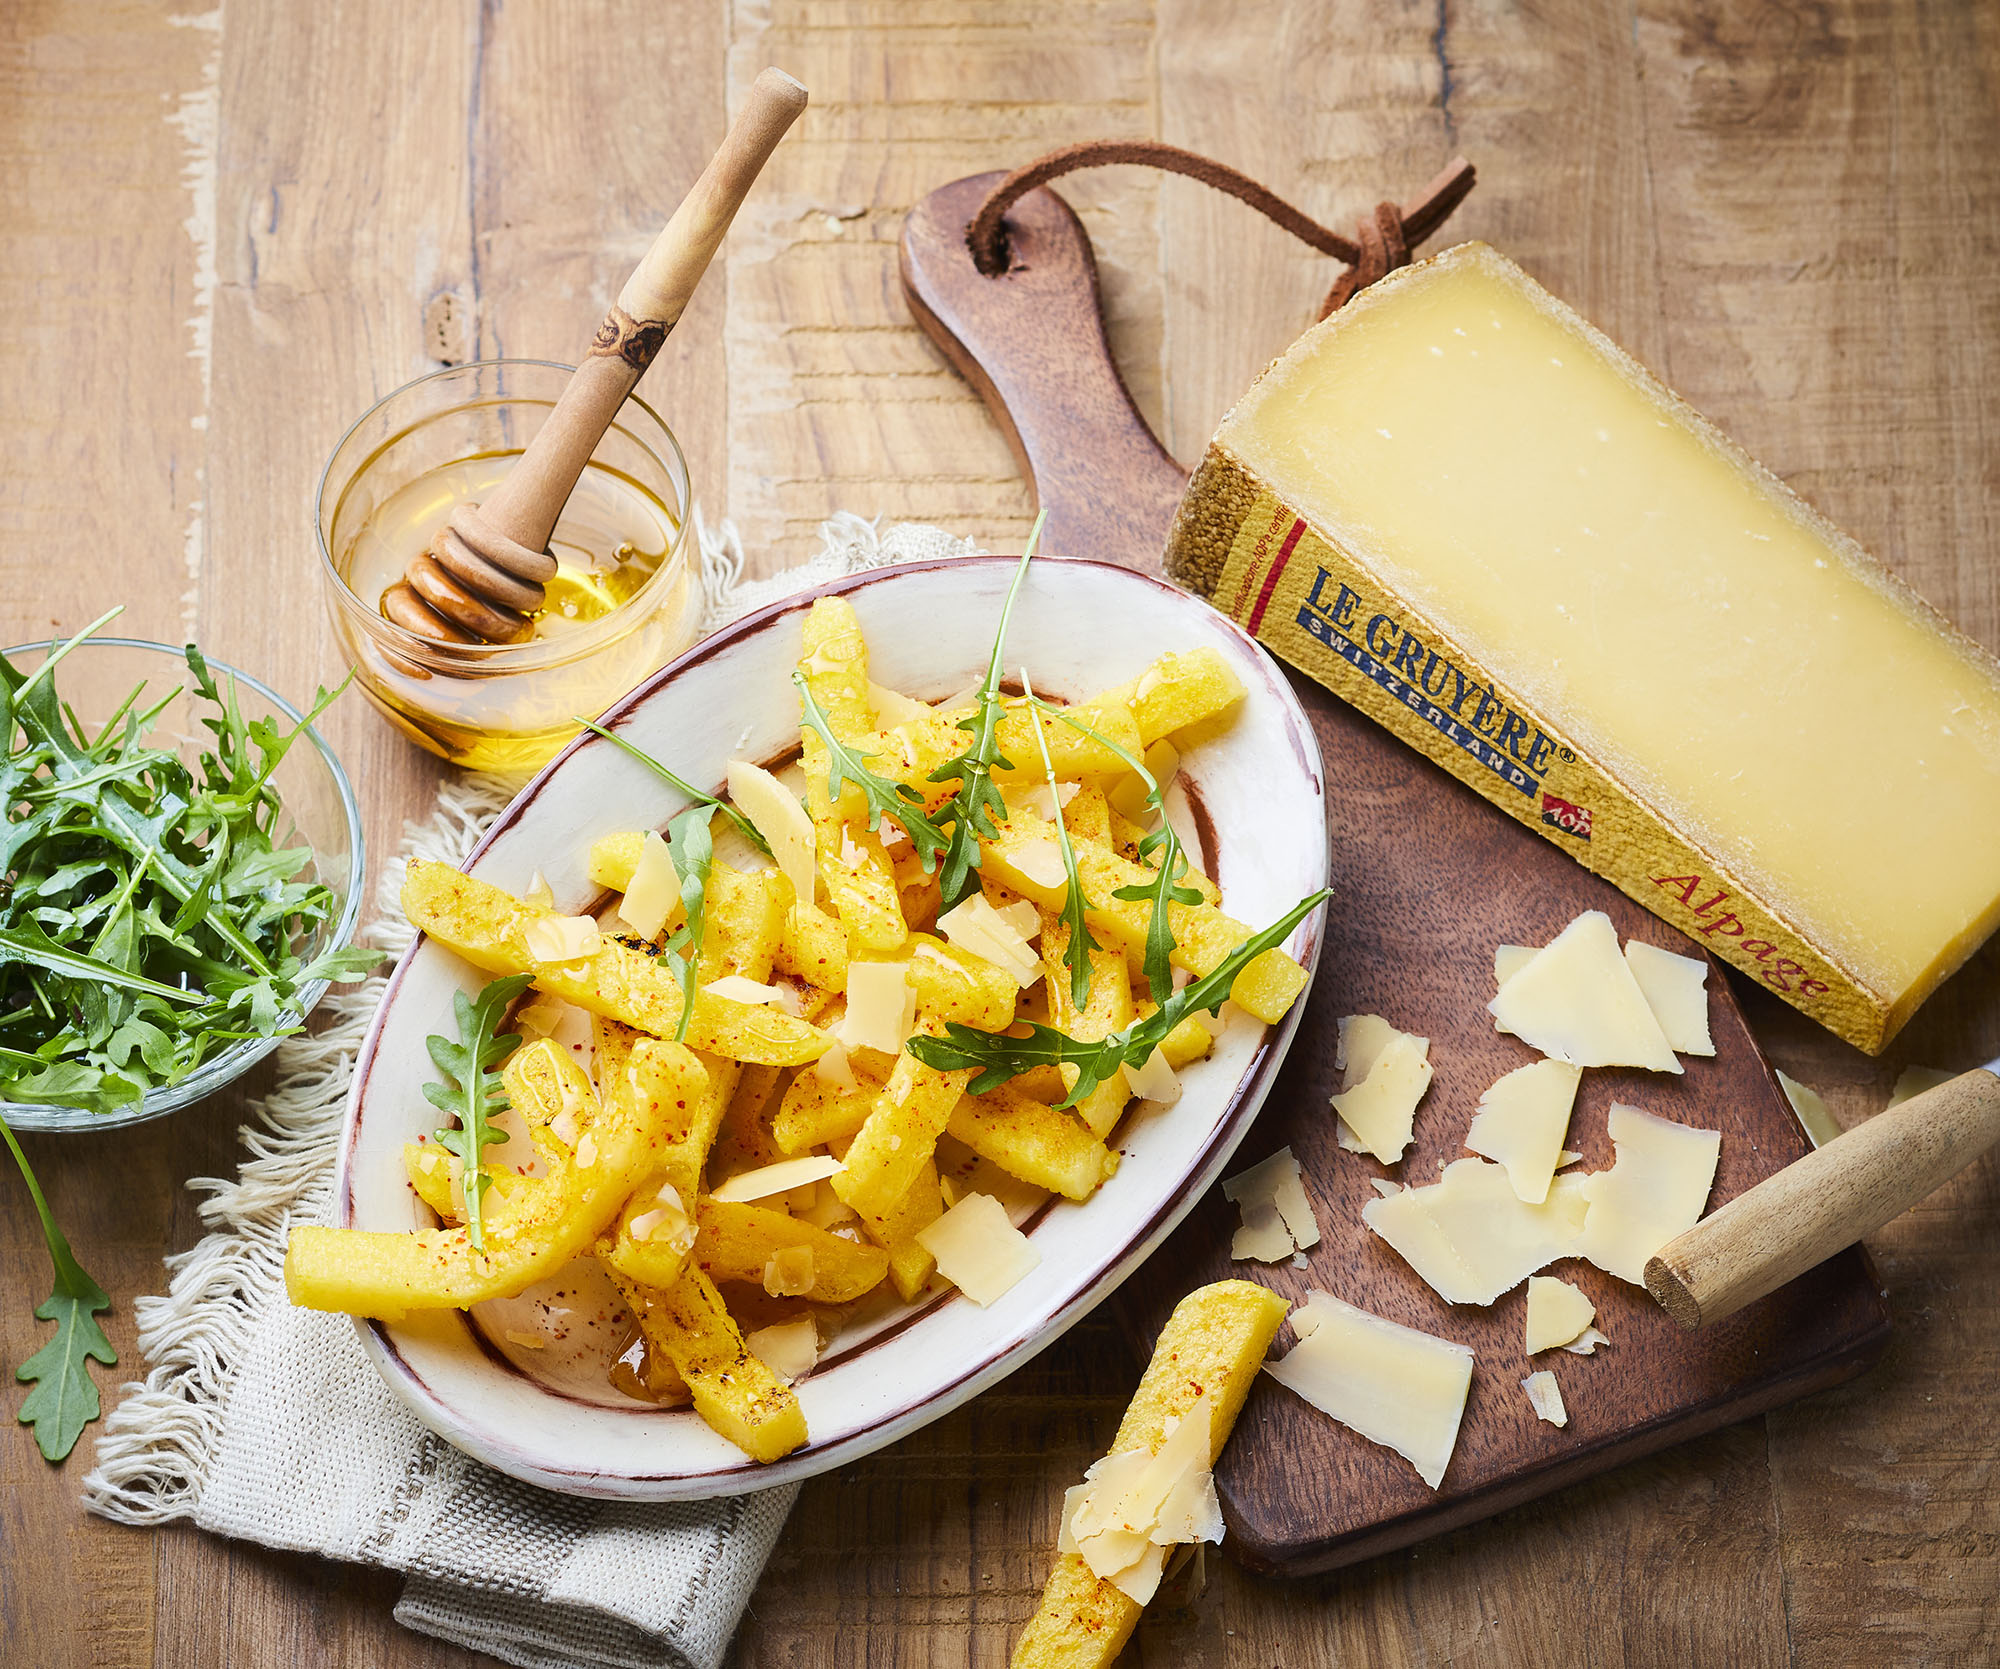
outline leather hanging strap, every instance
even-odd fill
[[[1241,200],[1311,247],[1346,264],[1317,315],[1323,319],[1358,291],[1411,260],[1411,251],[1436,231],[1473,188],[1475,168],[1463,158],[1454,159],[1408,206],[1383,200],[1350,238],[1322,225],[1249,177],[1225,165],[1181,148],[1151,140],[1096,140],[1065,146],[1007,175],[987,197],[966,231],[976,269],[990,278],[1008,270],[1009,256],[1005,219],[1008,208],[1026,193],[1079,169],[1116,164],[1138,164],[1181,174]]]

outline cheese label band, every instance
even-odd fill
[[[1813,946],[1663,817],[1577,749],[1559,728],[1473,660],[1438,623],[1327,539],[1219,448],[1210,448],[1188,495],[1243,508],[1211,600],[1277,655],[1321,683],[1519,821],[1542,834],[1592,871],[1837,1034],[1873,1053],[1893,1030],[1890,1005]]]

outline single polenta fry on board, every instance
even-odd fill
[[[1155,1351],[1114,1438],[1110,1454],[1157,1449],[1166,1440],[1168,1419],[1182,1419],[1206,1398],[1210,1411],[1209,1465],[1219,1457],[1288,1306],[1278,1294],[1247,1281],[1223,1281],[1196,1290],[1179,1303],[1160,1334]],[[1096,1576],[1080,1552],[1059,1552],[1036,1611],[1014,1649],[1010,1669],[1109,1669],[1131,1635],[1144,1608],[1107,1580]]]

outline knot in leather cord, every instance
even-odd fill
[[[1457,157],[1407,207],[1385,200],[1358,224],[1354,239],[1325,227],[1251,178],[1223,164],[1178,147],[1152,140],[1097,140],[1060,148],[1008,174],[990,193],[967,229],[967,241],[977,270],[989,277],[1000,276],[1010,265],[1005,216],[1017,199],[1065,174],[1085,168],[1115,164],[1138,164],[1177,173],[1238,198],[1313,248],[1347,264],[1317,314],[1322,319],[1368,285],[1409,262],[1412,251],[1440,227],[1474,186],[1477,173],[1468,161]]]

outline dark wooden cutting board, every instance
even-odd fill
[[[1306,1269],[1234,1263],[1228,1253],[1237,1210],[1213,1190],[1117,1298],[1121,1320],[1142,1358],[1178,1297],[1203,1282],[1247,1275],[1298,1301],[1315,1286],[1369,1311],[1473,1347],[1476,1369],[1455,1455],[1436,1493],[1401,1458],[1339,1426],[1266,1377],[1259,1380],[1217,1474],[1237,1558],[1259,1571],[1295,1576],[1339,1567],[1442,1532],[1859,1373],[1880,1353],[1888,1333],[1887,1307],[1863,1252],[1853,1249],[1710,1331],[1684,1335],[1645,1293],[1574,1259],[1551,1269],[1590,1295],[1612,1344],[1592,1356],[1523,1356],[1524,1287],[1486,1308],[1447,1305],[1360,1222],[1376,1175],[1424,1183],[1456,1157],[1480,1092],[1534,1052],[1494,1030],[1487,1012],[1496,944],[1543,944],[1582,909],[1603,909],[1623,934],[1692,955],[1698,948],[1314,683],[1291,675],[1318,735],[1326,771],[1333,904],[1325,948],[1293,1050],[1233,1170],[1289,1145],[1302,1164],[1324,1234]],[[902,240],[903,288],[918,322],[989,403],[1048,517],[1042,548],[1156,570],[1186,477],[1139,416],[1108,353],[1090,244],[1074,213],[1047,189],[1026,195],[1009,214],[1010,270],[988,279],[973,267],[963,232],[999,173],[946,185],[912,210]],[[1709,979],[1716,1058],[1688,1061],[1684,1077],[1596,1070],[1585,1074],[1569,1137],[1591,1171],[1613,1162],[1605,1115],[1614,1099],[1723,1134],[1711,1209],[1802,1154],[1806,1143],[1718,965]],[[1435,1075],[1404,1162],[1393,1169],[1337,1148],[1331,1111],[1337,1018],[1372,1011],[1430,1039]],[[1536,1420],[1518,1381],[1540,1367],[1556,1373],[1571,1419],[1562,1430]]]

